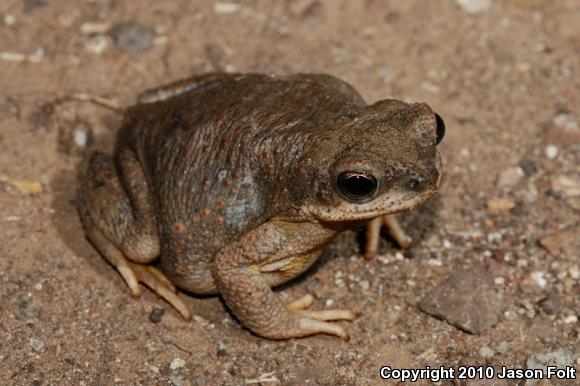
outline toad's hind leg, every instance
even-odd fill
[[[110,157],[97,152],[91,155],[81,183],[78,199],[79,211],[87,237],[95,247],[111,264],[115,266],[127,284],[134,297],[141,297],[140,281],[176,308],[184,318],[190,319],[191,315],[185,304],[176,294],[175,288],[163,274],[153,266],[145,265],[159,256],[159,243],[153,210],[147,196],[144,179],[140,175],[138,168],[129,167],[123,177],[127,182],[125,191]],[[119,161],[127,167],[132,161],[128,159]],[[126,191],[134,192],[129,198]]]
[[[138,96],[137,101],[139,103],[153,103],[166,100],[173,97],[189,92],[200,90],[215,84],[220,81],[233,77],[236,74],[216,73],[210,73],[184,79],[156,88],[145,91]]]

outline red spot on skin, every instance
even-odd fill
[[[224,224],[223,223],[224,221],[222,217],[219,217],[215,219],[215,223],[218,225]]]
[[[217,201],[216,206],[216,208],[221,210],[221,208],[222,210],[225,206],[224,202],[220,200],[221,201]]]
[[[202,185],[206,187],[209,186],[209,180],[206,178],[204,178],[203,182],[202,180]]]
[[[232,184],[229,180],[225,180],[223,184],[224,184],[225,187],[228,187],[232,185]]]
[[[201,213],[201,216],[205,218],[207,218],[209,216],[210,212],[208,209],[204,209]]]
[[[264,150],[261,154],[262,159],[263,158],[266,158],[270,155],[265,151]]]
[[[180,250],[177,250],[174,252],[175,256],[181,256],[181,254],[182,254]]]
[[[205,152],[209,150],[209,146],[207,145],[203,145],[201,148],[202,151]]]
[[[179,223],[175,223],[174,225],[173,223],[173,228],[174,232],[178,233],[182,233],[184,229],[184,227],[183,225]]]
[[[228,141],[225,139],[223,139],[220,144],[220,145],[222,149],[226,149],[228,146]]]

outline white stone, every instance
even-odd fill
[[[538,285],[538,287],[542,288],[542,289],[546,287],[547,282],[544,276],[544,273],[539,271],[535,271],[530,274],[531,279]]]
[[[484,346],[479,349],[479,355],[484,358],[490,358],[494,356],[495,352],[495,351],[490,348],[486,346]]]
[[[455,0],[457,4],[461,7],[463,11],[467,13],[472,14],[478,13],[487,10],[491,5],[491,0]]]
[[[83,130],[75,130],[73,134],[74,140],[76,145],[82,148],[86,147],[87,142],[88,138],[87,132]]]
[[[233,3],[219,2],[214,4],[214,11],[219,14],[228,14],[232,13],[237,12],[241,4]]]
[[[29,341],[29,345],[34,351],[39,352],[39,353],[44,351],[45,345],[45,344],[42,340],[35,338],[30,338]]]
[[[96,54],[100,54],[106,50],[109,45],[109,40],[106,36],[102,35],[96,35],[88,40],[85,44],[85,51],[91,53]]]
[[[555,159],[558,155],[559,151],[558,147],[552,144],[549,144],[544,150],[544,152],[547,158],[550,159]]]
[[[170,368],[173,370],[175,370],[179,368],[184,367],[186,362],[182,359],[178,357],[175,357],[170,364]]]

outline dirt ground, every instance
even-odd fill
[[[580,198],[580,2],[564,0],[255,1],[235,3],[203,1],[2,0],[0,12],[0,385],[243,385],[371,385],[395,382],[379,379],[380,367],[409,368],[469,365],[522,368],[551,364],[580,368],[580,230],[579,226]],[[401,218],[415,242],[410,251],[401,251],[385,237],[378,258],[368,263],[360,257],[361,234],[344,233],[310,272],[277,291],[288,301],[310,292],[317,297],[316,309],[327,306],[351,308],[361,317],[346,326],[352,338],[348,343],[327,335],[275,343],[255,336],[240,326],[218,298],[181,295],[196,316],[189,324],[151,292],[134,301],[117,272],[87,243],[73,203],[79,162],[87,146],[109,149],[122,115],[101,104],[130,105],[139,91],[194,74],[217,70],[272,73],[325,72],[341,77],[356,87],[369,102],[389,97],[429,103],[446,121],[448,134],[441,145],[445,175],[439,195],[425,206]],[[445,380],[441,384],[487,384],[473,381]],[[540,384],[575,384],[579,381],[544,381]]]

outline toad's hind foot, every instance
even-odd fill
[[[145,285],[175,308],[186,320],[191,320],[192,316],[189,310],[185,304],[176,293],[176,288],[163,273],[156,268],[150,265],[135,263],[128,260],[119,249],[108,240],[104,236],[88,219],[87,235],[95,246],[117,269],[125,281],[134,298],[140,298],[142,293],[139,282]]]
[[[383,225],[385,226],[393,238],[402,249],[406,249],[410,247],[412,241],[411,237],[406,234],[397,219],[395,215],[388,215],[375,218],[368,223],[366,231],[366,244],[364,258],[369,260],[373,258],[377,255],[378,247],[380,239],[380,231]]]
[[[182,316],[185,320],[191,320],[192,316],[189,310],[181,298],[177,295],[175,286],[167,279],[163,273],[153,266],[128,262],[133,272],[137,282],[141,282],[166,301],[176,309]]]
[[[313,311],[307,309],[314,303],[314,297],[308,294],[287,305],[288,310],[299,317],[296,328],[303,331],[302,333],[306,335],[310,335],[319,333],[323,333],[337,336],[345,340],[349,340],[349,336],[342,327],[332,323],[326,323],[329,321],[342,321],[340,320],[352,321],[356,319],[356,314],[349,310],[329,310]]]
[[[330,321],[345,320],[352,321],[356,319],[356,314],[349,310],[328,310],[316,311],[308,310],[314,302],[314,296],[307,294],[302,297],[294,301],[286,306],[289,311],[310,318],[321,321]]]
[[[169,281],[161,271],[151,265],[147,265],[126,261],[116,267],[127,284],[134,298],[140,298],[142,293],[138,283],[142,283],[175,308],[182,316],[185,320],[191,320],[192,316],[188,308],[183,301],[177,294],[175,286]]]

